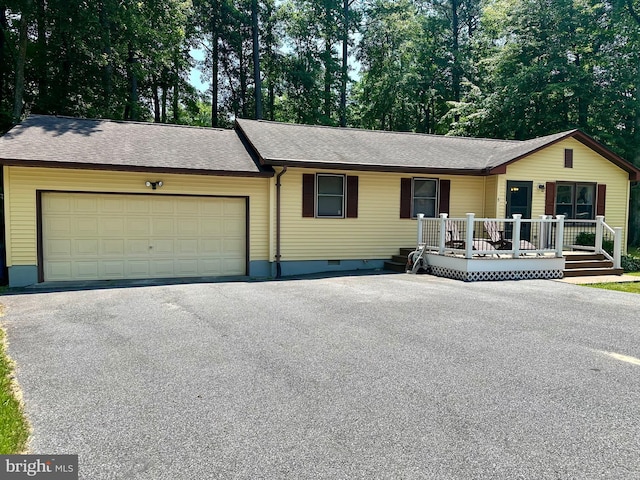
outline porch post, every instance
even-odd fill
[[[595,244],[595,253],[601,254],[603,250],[602,246],[603,236],[603,230],[604,216],[596,216],[596,221]]]
[[[465,258],[469,259],[472,258],[473,243],[474,227],[474,221],[475,213],[467,213],[466,216],[467,217],[466,224],[465,250]]]
[[[539,249],[547,249],[547,215],[540,215],[541,223],[540,221],[540,226],[538,246]]]
[[[613,258],[614,268],[621,268],[621,261],[622,239],[622,227],[614,227],[614,245]]]
[[[445,246],[446,240],[446,222],[448,215],[447,213],[440,213],[440,219],[439,242],[438,244],[439,248],[439,255],[444,255]]]
[[[518,258],[520,254],[520,249],[521,227],[521,222],[522,214],[513,214],[512,216],[514,220],[514,224],[512,234],[512,238],[513,258]]]
[[[556,215],[557,224],[556,233],[556,257],[560,259],[563,255],[564,229],[564,221],[565,215]]]
[[[417,247],[420,248],[420,245],[424,243],[423,238],[423,222],[424,214],[418,212],[417,217],[417,227],[418,225],[417,234]]]

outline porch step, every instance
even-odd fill
[[[564,270],[563,275],[566,277],[597,276],[606,275],[623,275],[623,269],[605,268],[574,268],[572,269]]]
[[[405,273],[408,259],[408,255],[416,249],[412,248],[406,247],[408,248],[399,248],[399,255],[393,255],[391,260],[384,262],[384,269],[387,270]]]
[[[595,276],[606,275],[622,275],[624,269],[617,269],[613,268],[613,263],[601,254],[580,252],[568,252],[564,255],[565,259],[565,269],[563,273],[565,277]]]
[[[388,270],[397,272],[406,273],[406,262],[385,261],[384,264],[384,270]]]

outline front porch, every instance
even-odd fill
[[[514,215],[511,219],[477,218],[470,212],[465,218],[448,218],[447,214],[441,214],[439,218],[426,218],[419,214],[417,222],[417,247],[408,252],[405,270],[410,272],[427,271],[433,275],[466,281],[532,279],[537,278],[553,279],[565,276],[592,275],[622,275],[620,264],[622,248],[622,227],[612,228],[604,222],[604,217],[599,216],[594,220],[566,220],[560,215],[554,217],[544,215],[537,219],[522,219],[520,215]],[[399,258],[393,257],[397,264]]]

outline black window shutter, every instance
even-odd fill
[[[439,183],[440,192],[439,193],[440,197],[439,200],[439,206],[438,213],[445,213],[449,214],[450,206],[450,196],[451,180],[440,180]]]
[[[555,182],[547,182],[545,189],[545,215],[555,215],[555,204],[556,190],[556,186]]]
[[[358,218],[358,176],[347,176],[347,187],[346,210],[346,218]]]
[[[606,191],[606,184],[598,184],[597,186],[596,215],[600,215],[605,216]]]
[[[411,218],[412,194],[412,178],[401,178],[401,188],[400,211],[400,218]]]
[[[303,174],[302,203],[302,217],[315,217],[315,174]]]

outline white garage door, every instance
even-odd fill
[[[242,198],[225,198],[182,196],[61,193],[46,192],[42,194],[41,211],[42,221],[43,268],[45,281],[160,278],[235,275],[246,275],[246,200]]]

